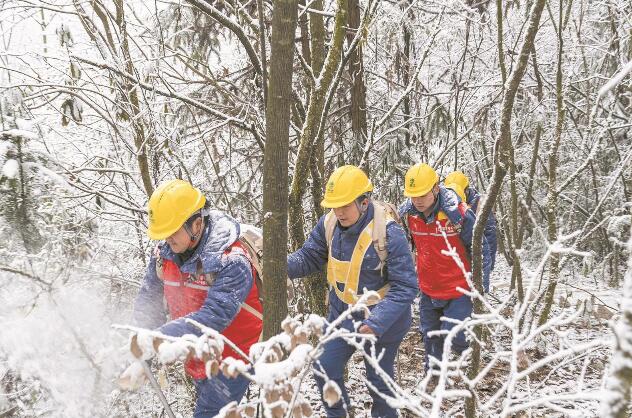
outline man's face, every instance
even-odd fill
[[[337,219],[343,227],[349,227],[353,225],[357,222],[360,217],[362,213],[358,207],[357,201],[353,201],[353,202],[341,207],[333,209]],[[361,204],[364,208],[368,203],[368,199],[365,199]]]
[[[179,254],[184,252],[188,249],[195,243],[191,241],[191,239],[183,224],[183,226],[165,240],[173,252]],[[199,238],[203,222],[201,218],[197,218],[193,223],[190,229],[194,235]]]
[[[424,195],[411,198],[411,201],[416,209],[421,212],[425,212],[432,208],[434,204],[435,200],[435,195],[438,191],[438,186],[435,185],[429,192]]]

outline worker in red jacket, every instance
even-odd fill
[[[462,293],[459,289],[470,290],[465,274],[471,272],[470,265],[472,237],[475,215],[465,202],[460,202],[455,192],[439,184],[439,176],[429,165],[421,163],[411,167],[406,174],[404,195],[408,198],[400,208],[400,215],[408,229],[412,243],[416,251],[416,258],[418,281],[421,292],[420,299],[420,329],[425,347],[425,367],[427,371],[436,364],[429,357],[441,362],[446,333],[439,335],[428,335],[433,331],[448,331],[454,327],[455,323],[441,317],[462,321],[472,314],[472,302],[470,297]],[[465,335],[461,330],[452,341],[452,349],[459,354],[468,347]],[[484,278],[489,276],[490,261],[487,241],[483,240]],[[448,245],[455,250],[462,267],[447,253]]]

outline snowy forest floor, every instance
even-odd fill
[[[618,306],[619,290],[599,285],[597,281],[568,272],[565,278],[569,285],[559,286],[552,316],[574,312],[583,300],[583,314],[574,322],[562,330],[567,338],[578,343],[596,339],[610,339],[612,335],[609,320],[612,315],[610,309]],[[598,349],[581,355],[582,359],[572,358],[553,367],[544,367],[529,376],[528,388],[524,388],[534,398],[563,393],[573,393],[581,389],[592,392],[600,390],[611,350]],[[423,343],[418,330],[418,309],[415,304],[414,323],[401,346],[397,362],[396,379],[402,387],[415,394],[424,375],[423,364],[424,352]],[[114,390],[109,399],[108,417],[158,417],[163,415],[161,404],[150,387],[146,386],[137,393],[127,393]],[[371,399],[365,384],[364,362],[361,355],[356,353],[349,362],[347,386],[355,418],[370,417]],[[174,410],[183,417],[191,416],[195,400],[193,384],[184,380],[181,364],[169,367],[167,396]],[[525,414],[515,416],[548,417],[574,415],[590,417],[598,416],[598,401],[571,401],[562,404],[567,412],[557,412],[550,409],[534,409]],[[554,333],[546,334],[524,353],[522,368],[558,350],[558,336]],[[500,259],[492,278],[491,304],[497,306],[508,297],[510,268]],[[479,397],[491,396],[506,380],[509,372],[508,363],[500,363],[493,368],[480,385]],[[310,402],[316,417],[325,416],[312,376],[303,383],[301,391]],[[462,399],[444,401],[441,411],[452,416],[462,416],[463,406]],[[499,332],[490,337],[489,342],[510,349],[510,337]],[[449,380],[446,389],[465,389],[459,378]],[[258,396],[257,389],[252,385],[247,397],[254,399]],[[582,367],[586,371],[582,382],[579,378]],[[414,416],[403,411],[403,417]]]

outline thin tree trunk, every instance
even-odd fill
[[[298,0],[274,0],[273,5],[268,103],[266,109],[266,140],[264,154],[263,193],[263,204],[264,218],[263,222],[264,248],[263,270],[264,282],[264,340],[281,332],[281,323],[287,315],[287,246],[288,172],[289,128],[292,100],[292,83],[294,48],[294,35],[297,24]]]
[[[328,90],[332,85],[337,68],[342,58],[342,50],[345,33],[344,23],[346,23],[347,7],[347,0],[337,0],[338,7],[335,20],[331,45],[321,71],[313,73],[318,80],[312,93],[301,137],[290,190],[289,203],[290,234],[293,248],[297,250],[304,242],[305,238],[303,208],[302,200],[305,192],[312,159],[315,149],[314,145],[318,135],[322,116],[325,111],[325,102]],[[312,311],[321,314],[325,314],[325,305],[326,285],[323,280],[315,279],[310,279],[306,281],[308,288],[308,302]],[[316,29],[311,26],[313,16],[310,16],[310,23],[312,39],[312,63],[318,65],[318,58],[320,54],[314,40]]]
[[[325,54],[325,39],[326,35],[325,30],[325,25],[322,14],[314,13],[310,15],[309,19],[311,55],[311,63],[312,73],[316,76],[321,73],[324,63],[326,55]],[[323,10],[323,4],[322,0],[315,0],[310,7],[315,10]]]
[[[558,154],[564,122],[565,112],[563,98],[562,73],[563,33],[563,0],[559,1],[559,19],[557,27],[558,43],[558,57],[556,77],[556,95],[557,117],[554,142],[549,159],[549,188],[547,200],[547,209],[546,213],[547,219],[549,244],[553,244],[557,239],[558,235],[557,226],[557,176]],[[560,257],[559,253],[552,253],[550,260],[549,280],[546,292],[545,303],[538,321],[538,325],[543,325],[548,319],[549,315],[554,299],[555,291],[559,276],[559,269]]]
[[[410,80],[411,64],[410,66],[411,54],[411,50],[412,34],[407,21],[403,25],[403,38],[404,48],[402,60],[403,72],[402,70],[403,76],[402,80],[404,86],[408,86]],[[410,95],[405,95],[403,102],[403,114],[404,120],[409,119],[411,110]],[[412,146],[410,128],[405,130],[405,143],[407,147]]]
[[[364,80],[363,53],[362,48],[359,44],[352,52],[349,61],[348,67],[352,83],[351,92],[351,122],[354,144],[363,150],[367,139],[366,91]],[[359,27],[361,18],[361,14],[359,0],[349,0],[349,4],[348,25],[350,30],[347,33],[347,41],[350,46],[355,36],[355,32]],[[366,159],[366,164],[363,168],[368,174],[369,170],[368,159]]]
[[[495,203],[501,188],[503,180],[507,172],[509,161],[509,150],[511,146],[511,124],[513,107],[516,94],[527,67],[529,56],[533,49],[535,37],[539,28],[539,23],[546,0],[536,0],[531,9],[528,19],[529,23],[520,51],[519,57],[507,81],[501,109],[501,121],[500,130],[495,144],[494,169],[492,179],[480,204],[481,208],[474,227],[472,250],[472,276],[473,284],[479,292],[483,294],[482,277],[483,260],[482,253],[482,246],[485,226]],[[468,377],[472,379],[478,375],[480,365],[481,353],[479,344],[473,344],[472,359],[468,373]],[[465,411],[467,418],[474,418],[476,414],[476,402],[473,396],[466,399]],[[484,310],[481,301],[477,297],[474,301],[473,314],[480,314]],[[474,331],[479,339],[482,331],[478,326]]]

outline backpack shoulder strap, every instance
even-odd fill
[[[399,216],[397,215],[397,211],[394,205],[380,201],[374,200],[373,199],[374,212],[373,244],[381,263],[381,267],[384,267],[388,255],[386,227],[389,222],[398,222]]]
[[[262,276],[262,266],[260,260],[262,259],[263,253],[262,249],[263,247],[262,242],[262,238],[256,234],[249,231],[245,231],[242,236],[239,237],[238,241],[246,252],[250,262],[251,262],[260,279]]]
[[[324,224],[325,230],[325,236],[328,248],[330,248],[333,237],[334,230],[337,222],[337,219],[333,210],[330,210],[327,214],[325,218]]]
[[[246,257],[249,261],[253,269],[253,286],[256,286],[261,306],[263,306],[263,273],[261,259],[263,251],[262,250],[262,237],[250,231],[245,231],[232,246],[240,248],[246,253]],[[263,322],[263,314],[245,301],[241,304],[241,308],[248,312]],[[264,334],[261,333],[260,338]]]

